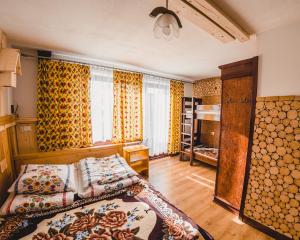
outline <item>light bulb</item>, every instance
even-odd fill
[[[171,33],[171,29],[168,25],[168,27],[163,27],[162,30],[163,34],[167,35],[168,37]]]
[[[167,40],[171,40],[173,37],[174,35],[177,39],[179,36],[179,27],[176,19],[173,15],[169,14],[163,14],[159,16],[156,21],[153,29],[155,38],[160,38],[162,37],[166,39]]]

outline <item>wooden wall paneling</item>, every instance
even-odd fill
[[[210,96],[203,96],[202,98],[203,104],[208,105],[222,104],[221,103],[221,93],[220,95]]]
[[[8,44],[7,43],[7,38],[5,33],[0,29],[0,51],[2,47],[3,48],[7,48]]]
[[[6,191],[11,183],[13,176],[12,178],[11,172],[12,174],[10,163],[10,159],[8,151],[8,142],[6,130],[0,132],[0,184],[0,194],[1,192],[0,200],[0,204],[2,204],[7,196],[8,195]]]
[[[11,116],[0,117],[0,204],[2,204],[6,198],[8,194],[7,191],[8,188],[11,184],[14,178],[14,173],[13,169],[14,169],[13,165],[12,156],[10,149],[10,144],[9,142],[8,129],[14,126],[14,118]]]
[[[250,161],[250,153],[252,144],[253,126],[255,111],[257,80],[257,71],[258,57],[253,58],[222,66],[220,66],[221,71],[222,89],[221,121],[220,140],[220,144],[215,193],[215,201],[225,206],[233,211],[239,212],[241,205],[244,186],[244,180],[247,163]]]
[[[219,148],[219,144],[220,126],[220,122],[216,121],[202,121],[201,132],[201,141],[204,145],[209,146],[215,148]],[[206,96],[202,97],[202,103],[208,105],[221,104],[221,95],[217,95],[215,96]]]
[[[16,132],[17,145],[18,149],[18,154],[23,154],[30,153],[39,152],[36,135],[36,128],[37,120],[34,118],[24,118],[22,119],[17,119]]]
[[[19,154],[18,147],[17,138],[16,125],[12,127],[11,127],[8,129],[9,139],[12,156],[15,156]]]
[[[207,146],[215,148],[219,148],[219,142],[220,126],[220,122],[214,121],[202,121],[201,132],[201,143]]]

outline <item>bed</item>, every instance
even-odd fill
[[[213,239],[208,233],[196,224],[186,215],[169,202],[163,195],[154,189],[147,181],[138,175],[138,182],[127,187],[108,192],[99,196],[94,196],[82,199],[76,193],[74,202],[70,205],[46,211],[30,212],[22,214],[16,214],[10,215],[0,218],[0,240],[7,239],[61,240],[110,240],[167,239],[181,240],[188,239]],[[111,147],[109,154],[120,152],[120,148],[115,147]],[[77,159],[73,157],[67,163],[78,161],[81,157],[86,157],[89,155],[83,156],[78,154]],[[28,162],[35,163],[34,159],[22,160],[22,165]],[[56,157],[47,155],[48,162],[53,162]],[[41,156],[37,162],[44,161]]]

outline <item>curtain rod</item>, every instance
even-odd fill
[[[57,58],[49,57],[37,56],[21,53],[21,56],[26,57],[34,58],[39,59],[39,58],[53,60],[58,61],[62,61],[70,63],[74,63],[87,66],[93,66],[106,68],[114,70],[116,70],[133,73],[139,73],[141,74],[150,76],[163,78],[175,81],[183,82],[184,83],[193,84],[193,82],[186,81],[182,80],[173,79],[152,74],[135,71],[133,71],[125,69],[115,67],[105,66],[97,64],[91,64],[83,62],[73,60],[69,60]]]

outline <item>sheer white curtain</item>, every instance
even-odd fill
[[[164,153],[167,153],[168,141],[169,120],[170,100],[170,81],[164,78],[157,77],[145,75],[143,77],[143,136],[143,143],[150,148],[150,155],[156,155]]]
[[[91,115],[92,131],[92,135],[93,143],[101,141],[111,140],[112,136],[113,111],[113,70],[101,67],[97,67],[93,66],[91,69],[90,98],[91,96]]]

